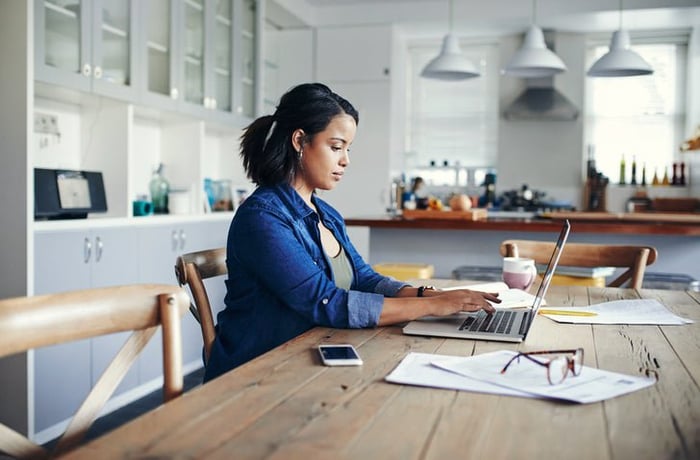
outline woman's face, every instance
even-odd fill
[[[355,137],[357,126],[355,120],[349,115],[343,113],[333,117],[325,130],[316,134],[311,142],[300,143],[304,135],[303,130],[297,130],[292,138],[297,152],[301,146],[302,152],[301,165],[295,178],[295,188],[301,192],[310,193],[317,189],[324,190],[332,190],[342,178],[345,170],[349,163],[349,148]]]

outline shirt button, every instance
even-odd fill
[[[327,305],[329,301],[327,298],[325,298],[322,300],[322,304]]]

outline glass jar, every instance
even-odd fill
[[[168,198],[170,187],[168,182],[164,177],[162,173],[164,167],[162,162],[154,172],[149,185],[153,207],[153,212],[156,214],[168,214]]]
[[[214,198],[214,203],[212,207],[213,211],[233,211],[233,204],[231,186],[231,181],[225,179],[223,180],[218,180],[213,182]]]

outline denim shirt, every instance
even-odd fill
[[[205,374],[205,382],[283,343],[316,326],[340,328],[376,327],[381,312],[384,296],[393,297],[407,284],[376,273],[361,257],[348,238],[343,219],[337,211],[315,195],[311,198],[320,214],[315,213],[289,184],[282,184],[274,187],[259,187],[241,206],[236,212],[229,230],[227,246],[227,264],[228,272],[226,306],[217,316],[217,332]],[[319,217],[345,250],[352,268],[353,280],[349,291],[336,287],[329,260],[322,247],[318,227]]]

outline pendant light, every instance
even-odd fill
[[[619,1],[619,29],[613,33],[610,44],[609,51],[594,63],[588,71],[587,75],[593,77],[621,77],[645,75],[653,74],[653,70],[649,64],[638,54],[630,49],[630,40],[628,32],[622,28],[622,0]]]
[[[444,38],[440,54],[429,62],[425,67],[421,73],[421,77],[450,81],[455,81],[478,77],[480,74],[472,62],[463,55],[459,46],[457,37],[453,35],[453,1],[449,0],[449,32]]]
[[[536,0],[533,0],[532,23],[527,32],[521,48],[515,53],[503,71],[507,75],[525,78],[536,78],[553,76],[566,70],[566,66],[560,58],[553,52],[546,47],[543,31],[536,24]]]

